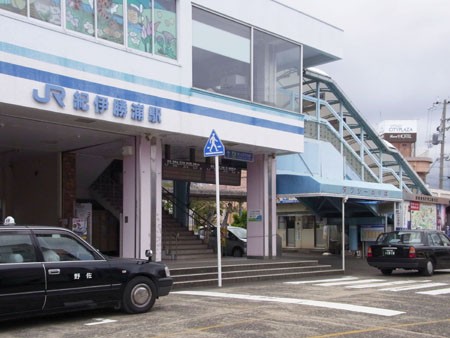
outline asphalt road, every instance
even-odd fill
[[[291,280],[258,282],[232,286],[199,288],[176,291],[158,300],[151,312],[140,315],[127,315],[113,310],[91,311],[0,323],[0,337],[59,337],[246,337],[440,337],[450,337],[450,272],[437,272],[433,277],[423,277],[413,272],[396,272],[391,276],[383,276],[375,269],[368,267],[363,259],[353,258],[347,262],[346,274]]]

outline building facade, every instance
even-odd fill
[[[1,216],[13,215],[18,223],[60,225],[81,229],[80,233],[93,243],[124,256],[143,257],[146,249],[152,248],[158,261],[162,254],[162,185],[164,180],[173,180],[179,191],[188,182],[211,182],[212,165],[202,154],[212,130],[216,131],[227,150],[239,154],[251,154],[251,161],[247,161],[247,204],[251,220],[248,226],[248,256],[265,257],[276,254],[277,215],[276,208],[276,155],[290,153],[295,154],[304,152],[303,69],[339,59],[342,54],[342,30],[272,0],[227,1],[199,0],[150,0],[72,1],[23,0],[0,2],[0,162],[0,200]],[[221,159],[221,180],[235,182],[240,166],[232,156],[226,163]]]

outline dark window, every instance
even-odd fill
[[[197,8],[193,8],[193,86],[199,88],[247,100],[250,100],[251,72],[251,57],[250,28],[235,22]]]
[[[6,232],[0,234],[0,263],[13,263],[32,262],[36,262],[36,255],[35,251],[30,235],[28,234],[12,233]]]
[[[44,233],[40,234],[37,234],[38,241],[43,252],[44,260],[48,262],[53,261],[68,261],[91,260],[95,260],[96,258],[94,254],[86,247],[83,244],[73,237],[63,233]]]

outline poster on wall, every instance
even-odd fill
[[[247,221],[250,222],[258,222],[262,221],[262,211],[260,210],[249,210],[248,213]]]
[[[92,219],[92,203],[77,203],[75,209],[75,217],[72,222],[72,230],[79,235],[84,239],[90,242],[91,241]]]
[[[87,240],[88,234],[88,225],[86,220],[79,218],[72,218],[72,231],[76,233],[79,236],[86,240]]]
[[[437,212],[436,205],[410,201],[410,209],[411,229],[415,229],[419,228],[424,229],[436,229],[437,219]]]
[[[447,222],[446,211],[446,206],[441,204],[437,204],[436,207],[437,220],[436,229],[439,231],[443,231],[445,232],[447,230],[445,226],[446,226]]]

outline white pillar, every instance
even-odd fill
[[[276,209],[276,186],[275,179],[276,177],[275,158],[267,155],[255,155],[254,162],[248,163],[247,182],[247,204],[248,208],[247,239],[247,257],[271,257],[276,255],[276,232],[277,228]]]
[[[120,243],[121,249],[119,254],[123,257],[136,257],[135,251],[136,243],[135,244],[137,222],[136,221],[136,142],[135,138],[130,138],[122,148],[123,162],[123,212],[121,222],[121,230]]]
[[[131,150],[124,151],[123,166],[124,170],[123,181],[123,201],[122,236],[121,255],[125,257],[130,257],[145,258],[145,251],[152,248],[155,261],[161,261],[162,241],[161,189],[162,169],[162,148],[160,139],[149,136],[136,137],[136,138]]]

